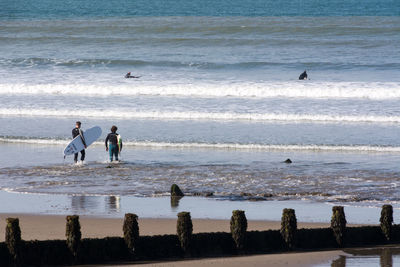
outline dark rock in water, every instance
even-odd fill
[[[273,197],[273,194],[269,193],[266,193],[262,194],[262,197],[266,198],[270,198]]]
[[[111,165],[107,165],[109,166],[106,166],[106,168],[113,168],[115,167]]]
[[[171,187],[171,196],[176,196],[174,197],[178,196],[183,197],[184,195],[182,191],[181,190],[178,185],[174,184]]]
[[[287,159],[283,162],[289,164],[292,163],[292,160],[288,158],[289,159]]]
[[[245,197],[249,197],[254,196],[254,194],[245,192],[241,192],[240,195],[240,196]]]
[[[205,197],[210,197],[214,195],[214,193],[212,192],[206,192],[205,195]]]

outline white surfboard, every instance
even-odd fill
[[[78,136],[73,139],[66,147],[64,150],[64,156],[65,156],[80,152],[81,150],[85,149],[84,145],[82,141],[82,139],[79,134]],[[85,132],[84,130],[83,134],[87,148],[88,147],[98,139],[101,135],[102,131],[100,127],[96,126],[95,127],[88,129]]]
[[[117,135],[117,139],[118,151],[120,155],[121,153],[122,147],[121,146],[122,142],[122,138],[120,134]]]

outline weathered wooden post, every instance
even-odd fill
[[[288,248],[289,249],[293,249],[295,246],[296,241],[297,225],[297,221],[294,209],[284,209],[283,212],[281,220],[281,228],[280,232]]]
[[[346,226],[346,220],[343,206],[334,206],[332,209],[331,228],[335,237],[336,241],[339,246],[343,246],[345,242]]]
[[[382,207],[380,221],[380,226],[382,230],[383,233],[388,241],[392,239],[392,234],[393,214],[393,209],[392,205],[383,205]]]
[[[190,248],[193,229],[193,227],[190,212],[180,212],[179,214],[178,212],[177,229],[177,233],[180,243],[182,249],[187,255],[188,253]]]
[[[6,221],[6,225],[5,242],[7,246],[9,252],[15,265],[19,265],[21,261],[20,249],[21,245],[21,232],[19,224],[19,219],[17,218],[7,218]]]
[[[74,261],[77,262],[80,251],[81,245],[81,229],[79,220],[79,216],[75,215],[71,215],[73,216],[67,216],[66,219],[66,239],[67,245],[70,251],[74,258]]]
[[[238,250],[242,250],[245,246],[246,235],[247,227],[247,221],[244,210],[235,210],[233,211],[232,212],[232,216],[230,222],[230,228],[232,236],[233,239],[235,243]]]
[[[127,213],[124,218],[123,229],[123,233],[125,242],[128,248],[131,252],[133,252],[137,249],[139,238],[139,231],[138,218],[137,214]]]

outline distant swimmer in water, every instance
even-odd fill
[[[142,76],[135,76],[131,75],[131,72],[128,72],[125,76],[125,78],[139,78]]]
[[[308,74],[307,76],[306,70],[299,76],[299,80],[304,80],[308,79]]]

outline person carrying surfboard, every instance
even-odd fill
[[[108,134],[105,140],[106,151],[110,152],[109,153],[110,162],[112,162],[114,157],[115,157],[115,160],[118,161],[118,155],[120,151],[121,153],[122,147],[122,141],[119,134],[117,132],[118,128],[115,125],[111,127],[111,133]]]
[[[77,137],[78,135],[80,136],[85,148],[87,148],[85,140],[83,133],[81,129],[81,122],[79,121],[77,121],[75,127],[72,131],[72,134],[73,138]],[[84,149],[80,151],[81,155],[81,161],[83,162],[85,158],[85,149]],[[78,159],[78,153],[75,153],[74,156],[74,162],[77,163]]]

